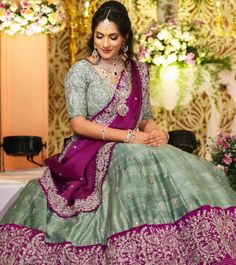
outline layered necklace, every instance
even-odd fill
[[[123,62],[116,57],[114,57],[109,60],[104,60],[101,58],[98,63],[98,67],[103,77],[107,82],[112,84],[113,87],[118,81],[118,79],[121,73],[124,68],[124,66]]]
[[[122,116],[126,116],[129,110],[129,108],[126,102],[127,99],[130,94],[131,90],[131,85],[130,78],[122,60],[118,57],[114,57],[108,61],[106,61],[101,58],[98,63],[98,67],[103,79],[105,79],[108,84],[109,88],[111,88],[113,93],[114,93],[118,96],[119,100],[118,107],[117,105],[117,110],[118,114]],[[116,89],[117,83],[123,70],[125,71],[127,84],[129,84],[124,88],[126,89],[120,90]]]

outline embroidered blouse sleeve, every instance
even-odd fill
[[[87,115],[87,103],[86,92],[87,88],[86,79],[86,74],[84,68],[85,66],[82,61],[79,61],[76,63],[71,67],[66,75],[64,84],[65,88],[65,96],[68,115],[69,119],[70,118],[77,116],[82,116],[86,117]]]
[[[142,90],[143,101],[142,108],[142,119],[152,119],[153,117],[151,107],[150,96],[149,85],[150,81],[149,70],[147,65],[143,63],[139,63],[140,73],[141,74]]]

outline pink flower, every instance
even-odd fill
[[[146,36],[148,37],[152,36],[153,33],[150,29],[150,31],[145,33]]]
[[[152,31],[156,31],[158,29],[158,25],[156,24],[154,25],[152,25],[150,29]]]
[[[147,50],[142,44],[139,49],[139,56],[144,57],[145,59],[147,52]]]
[[[170,19],[166,22],[171,26],[175,26],[176,25],[176,21],[174,19]]]
[[[191,52],[192,53],[188,53],[186,57],[186,60],[187,64],[193,65],[194,63],[195,65],[195,59],[194,61],[195,55],[195,54]]]
[[[218,145],[221,149],[225,150],[229,148],[230,147],[229,144],[224,140],[226,139],[217,139],[216,141],[216,145]]]
[[[20,6],[21,4],[22,8],[27,8],[28,4],[28,2],[26,1],[20,1]]]
[[[223,160],[222,158],[222,163],[226,164],[224,165],[229,165],[233,162],[232,155],[230,152],[229,154],[225,154]]]

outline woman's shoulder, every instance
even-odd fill
[[[69,70],[70,71],[77,70],[77,69],[81,70],[85,68],[87,68],[89,63],[87,59],[83,58],[85,59],[81,59],[77,61],[73,64],[71,66]]]
[[[79,78],[83,77],[84,75],[85,77],[88,76],[92,71],[92,69],[90,65],[91,63],[86,59],[80,59],[72,65],[71,66],[68,71],[66,75],[66,78],[73,76],[75,76],[75,75]]]
[[[136,64],[138,68],[141,73],[148,73],[149,72],[149,68],[147,64],[143,62],[137,60],[133,60],[135,64]]]

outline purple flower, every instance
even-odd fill
[[[227,153],[229,154],[225,154],[223,160],[222,158],[222,163],[226,164],[224,165],[229,165],[233,162],[232,155],[231,153]]]

